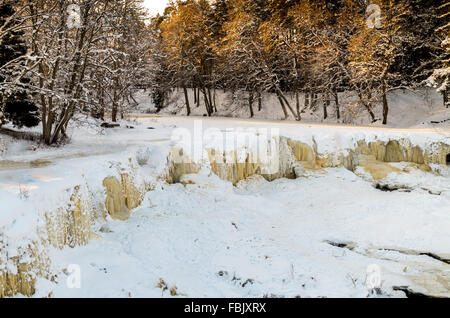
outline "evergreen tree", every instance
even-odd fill
[[[35,126],[39,123],[38,108],[33,102],[30,96],[24,90],[18,90],[10,91],[0,90],[0,126],[5,122],[9,121],[18,127],[31,127]],[[23,36],[23,32],[7,32],[0,40],[0,68],[8,63],[17,59],[26,54],[27,48]],[[7,19],[13,15],[15,11],[10,3],[2,3],[0,6],[0,25],[4,25]],[[7,80],[9,75],[7,71],[0,73],[0,82]],[[29,81],[26,79],[21,79],[22,84]]]

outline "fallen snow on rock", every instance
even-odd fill
[[[123,127],[97,131],[86,129],[77,130],[72,136],[72,143],[60,148],[30,148],[27,143],[9,144],[0,162],[0,229],[12,244],[10,255],[14,255],[13,247],[37,238],[36,228],[46,210],[66,204],[69,194],[64,191],[82,183],[95,184],[94,192],[104,195],[100,180],[111,175],[118,175],[120,169],[131,162],[138,167],[139,177],[152,182],[153,190],[147,193],[140,207],[132,211],[130,219],[123,222],[109,218],[93,223],[93,238],[88,245],[61,249],[49,248],[52,279],[38,278],[35,297],[167,297],[172,296],[205,297],[331,297],[404,296],[405,286],[414,292],[437,296],[449,296],[450,188],[448,166],[432,166],[433,173],[411,168],[409,173],[391,173],[382,180],[375,181],[362,171],[355,171],[358,175],[343,168],[330,168],[306,173],[296,180],[280,179],[270,182],[259,176],[253,176],[234,185],[212,174],[206,163],[198,174],[182,176],[179,184],[167,184],[161,176],[167,167],[167,158],[173,143],[171,137],[175,128],[183,128],[195,138],[193,119],[202,119],[203,129],[214,127],[222,131],[239,127],[250,128],[279,128],[280,135],[315,146],[319,153],[328,154],[353,149],[357,141],[394,140],[405,138],[424,149],[434,142],[449,143],[449,130],[437,131],[432,128],[408,130],[299,124],[294,122],[256,121],[224,119],[141,117],[134,124],[134,130]],[[67,288],[70,264],[77,264],[81,271],[81,288]],[[374,264],[380,271],[381,284],[375,289],[367,282]],[[390,163],[399,170],[410,169],[405,163]]]
[[[56,284],[43,280],[39,281],[37,297],[49,294],[58,297],[156,297],[166,296],[211,297],[338,297],[398,296],[405,295],[392,289],[396,286],[412,286],[419,293],[450,296],[445,290],[450,266],[429,256],[404,254],[400,251],[412,250],[438,254],[448,252],[450,217],[447,208],[450,203],[449,197],[432,195],[419,190],[408,193],[379,191],[369,183],[343,169],[327,169],[327,173],[294,180],[280,179],[269,183],[258,175],[242,181],[235,188],[204,168],[198,175],[185,176],[189,183],[171,185],[160,183],[155,190],[148,193],[141,207],[135,210],[127,222],[109,221],[105,226],[108,230],[99,232],[102,238],[91,242],[88,246],[52,251],[52,258],[55,271],[60,273]],[[80,264],[82,283],[81,289],[67,289],[66,276],[61,270],[69,264]],[[381,268],[381,285],[377,293],[366,285],[368,267],[371,263]],[[430,276],[426,283],[420,283],[416,277]]]

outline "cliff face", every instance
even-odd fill
[[[326,154],[319,153],[317,144],[314,140],[310,146],[307,142],[294,140],[290,138],[280,137],[277,147],[278,152],[275,161],[260,160],[260,156],[251,149],[244,148],[237,151],[227,151],[211,148],[206,149],[206,165],[210,166],[211,170],[222,179],[236,184],[252,175],[261,175],[269,181],[280,178],[293,178],[300,177],[304,171],[319,171],[325,168],[331,168],[344,167],[354,172],[359,166],[371,174],[374,180],[381,180],[391,173],[407,173],[407,171],[399,169],[389,164],[403,162],[409,163],[413,167],[428,172],[432,172],[431,165],[440,165],[445,166],[447,162],[447,157],[450,153],[450,145],[440,142],[432,143],[425,149],[413,144],[408,139],[368,142],[364,140],[357,141],[353,149],[346,149]],[[173,157],[178,159],[170,163],[170,182],[179,182],[181,175],[197,173],[201,168],[202,162],[195,162],[180,149],[176,148],[172,152]]]

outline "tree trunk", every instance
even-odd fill
[[[305,90],[305,96],[304,109],[308,109],[310,105],[310,97],[308,89],[306,92]]]
[[[130,93],[129,95],[129,99],[130,97],[133,101],[135,105],[139,105],[139,104],[136,100],[133,95],[133,93]]]
[[[211,113],[215,112],[213,111],[217,112],[217,109],[214,108],[212,96],[211,91],[211,90],[208,86],[208,90],[207,88],[209,102]]]
[[[389,110],[387,98],[386,91],[386,84],[384,81],[382,86],[383,92],[383,125],[386,125],[387,123],[388,114]]]
[[[299,94],[297,90],[296,90],[295,94],[296,100],[296,107],[297,117],[298,117],[300,121],[301,119],[300,103]]]
[[[118,108],[117,99],[117,92],[115,89],[114,93],[112,109],[112,113],[111,118],[112,116],[112,121],[115,122],[117,121]]]
[[[197,103],[197,107],[200,107],[200,88],[197,88],[197,94],[196,92],[197,96],[197,100],[196,98]]]
[[[112,121],[115,122],[117,121],[117,105],[115,104],[113,104],[112,113]]]
[[[208,117],[210,117],[212,113],[212,111],[208,98],[206,89],[203,86],[202,91],[204,98],[204,102]]]
[[[254,117],[253,106],[253,100],[254,96],[252,91],[249,92],[248,102],[250,113],[250,118],[253,118]]]
[[[260,92],[258,92],[258,111],[261,111],[262,109],[262,93]]]
[[[185,85],[184,84],[183,88],[185,99],[187,112],[187,116],[189,116],[191,112],[189,101],[188,91]]]
[[[289,102],[286,98],[282,93],[282,91],[278,88],[276,88],[278,96],[283,100],[285,104],[292,114],[294,116],[295,120],[300,121],[300,118],[296,115]]]
[[[283,112],[284,114],[284,120],[287,120],[288,116],[288,114],[286,108],[282,99],[279,95],[278,98]]]
[[[217,108],[216,99],[216,89],[214,86],[213,93],[213,103],[216,114],[218,112]]]
[[[311,103],[310,108],[314,113],[317,109],[317,103],[318,97],[316,93],[312,90],[311,91]]]
[[[105,107],[104,102],[104,96],[103,87],[100,85],[98,85],[98,89],[97,92],[99,100],[99,108],[96,113],[95,116],[102,120],[104,120]]]
[[[339,101],[338,92],[336,88],[334,91],[334,96],[336,111],[336,116],[339,121],[340,118],[340,110]]]
[[[0,129],[3,124],[4,119],[5,115],[3,99],[3,97],[0,93]]]
[[[361,92],[359,90],[358,94],[361,102],[368,112],[371,118],[373,124],[375,121],[375,115],[372,110],[370,106],[370,103],[366,102],[363,97]]]
[[[449,108],[450,108],[450,103],[448,97],[448,90],[446,89],[444,89],[442,93],[443,97],[443,99],[444,107]]]
[[[330,102],[330,97],[328,93],[327,93],[325,94],[324,95],[325,99],[323,105],[323,118],[325,121],[328,117],[328,113],[327,108],[329,106]]]

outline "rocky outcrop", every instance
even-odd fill
[[[418,169],[427,172],[432,172],[431,164],[441,165],[445,165],[446,154],[450,151],[450,146],[441,142],[430,144],[427,149],[423,149],[418,146],[414,145],[407,139],[402,139],[398,140],[391,140],[387,142],[376,141],[372,142],[359,141],[356,146],[344,160],[344,166],[351,171],[355,171],[357,167],[361,167],[369,173],[374,180],[381,180],[391,173],[409,173],[410,169],[405,169],[401,170],[388,163],[395,163],[404,162],[409,163],[410,168]]]
[[[105,187],[107,194],[105,202],[106,210],[113,219],[125,220],[129,218],[131,210],[139,206],[143,198],[145,191],[139,189],[134,183],[129,174],[123,173],[121,176],[121,182],[115,177],[108,177],[103,180],[103,186]]]
[[[118,180],[114,177],[108,177],[104,179],[103,184],[106,189],[107,193],[105,204],[106,209],[110,216],[114,219],[125,220],[129,218],[130,214],[129,210],[126,206],[125,201],[125,197],[123,191],[122,186]]]
[[[166,177],[166,182],[171,183],[179,183],[183,175],[190,174],[196,174],[201,170],[202,164],[201,162],[194,162],[192,158],[186,154],[182,148],[173,147],[171,150],[167,159],[167,163],[168,169]]]
[[[213,172],[222,179],[230,182],[236,185],[239,181],[244,180],[250,176],[255,175],[262,175],[266,180],[271,181],[282,177],[291,178],[295,177],[291,168],[292,160],[291,156],[286,157],[282,154],[286,154],[287,145],[285,140],[282,140],[278,146],[284,149],[284,151],[279,151],[280,155],[273,161],[266,160],[266,158],[261,158],[253,152],[246,149],[239,154],[234,151],[220,152],[214,149],[207,149],[209,163],[212,172]]]
[[[286,138],[280,138],[275,148],[277,152],[272,161],[264,156],[260,156],[255,149],[242,148],[237,151],[225,151],[213,148],[209,148],[205,149],[204,161],[195,161],[190,157],[181,148],[173,148],[169,158],[169,173],[167,179],[168,183],[178,183],[183,175],[198,173],[204,165],[210,167],[211,171],[221,178],[234,184],[234,185],[252,175],[258,174],[270,181],[283,177],[290,178],[295,178],[292,165],[295,161],[291,154]]]
[[[450,152],[450,145],[440,142],[430,144],[428,148],[424,150],[418,146],[414,145],[407,139],[394,140],[390,140],[386,142],[378,141],[373,142],[359,141],[356,144],[354,149],[350,149],[340,152],[342,153],[324,154],[318,153],[316,149],[307,144],[289,139],[288,142],[296,161],[302,164],[303,168],[310,170],[318,170],[328,167],[339,167],[343,166],[354,172],[359,166],[371,175],[374,180],[380,180],[385,178],[391,173],[408,173],[409,169],[400,169],[390,164],[391,163],[407,162],[411,168],[418,169],[427,172],[432,172],[431,164],[446,165],[446,154]]]
[[[370,174],[374,180],[382,180],[391,173],[408,173],[410,169],[399,169],[389,163],[409,162],[409,167],[432,173],[431,164],[447,165],[447,156],[450,152],[450,145],[440,142],[431,143],[425,150],[413,144],[407,139],[367,142],[363,140],[356,142],[354,149],[343,149],[334,153],[320,154],[314,138],[310,144],[288,138],[280,137],[276,167],[271,166],[274,162],[261,162],[251,149],[241,149],[237,151],[223,151],[212,148],[206,149],[207,155],[206,163],[194,162],[180,149],[173,149],[174,156],[178,159],[177,163],[171,163],[169,182],[179,182],[182,175],[196,173],[201,170],[202,164],[209,165],[212,171],[222,179],[229,181],[234,184],[252,175],[261,175],[269,181],[280,178],[293,178],[305,175],[305,171],[321,171],[325,168],[344,167],[354,172],[360,167]]]

